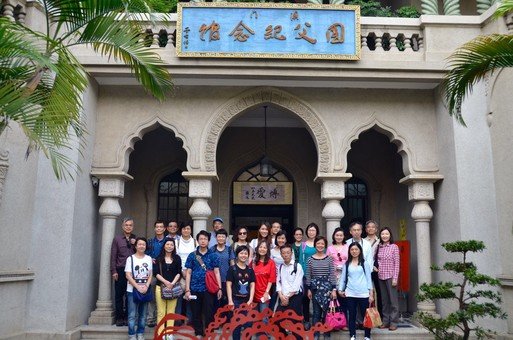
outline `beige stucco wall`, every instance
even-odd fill
[[[323,127],[325,134],[318,136],[313,136],[315,145],[321,143],[320,138],[327,138],[329,147],[327,153],[330,158],[328,171],[344,172],[347,168],[346,157],[351,142],[363,131],[376,125],[398,145],[403,157],[403,172],[407,175],[413,173],[438,172],[438,163],[436,149],[433,97],[430,91],[397,90],[319,89],[290,88],[278,91],[287,95],[289,101],[294,101],[308,107],[311,113]],[[256,88],[250,89],[226,87],[182,87],[178,89],[176,95],[163,103],[156,103],[137,87],[105,87],[101,90],[98,112],[98,138],[95,146],[94,171],[104,170],[111,171],[127,170],[129,166],[128,157],[135,141],[141,138],[145,131],[158,122],[172,130],[184,142],[184,148],[187,152],[187,166],[189,170],[203,170],[204,141],[210,138],[220,138],[211,134],[211,123],[205,123],[222,117],[214,115],[230,102],[240,102],[237,98],[251,95],[258,98],[259,93],[266,93],[274,90],[267,88]],[[265,98],[251,105],[242,106],[241,111],[266,102]],[[229,125],[229,121],[220,121],[223,129]],[[306,125],[310,132],[313,127]]]

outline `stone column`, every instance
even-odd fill
[[[104,198],[100,207],[99,212],[102,222],[102,229],[100,269],[98,295],[98,299],[96,303],[96,309],[92,311],[89,320],[89,324],[104,324],[111,325],[114,321],[114,313],[111,289],[110,256],[110,252],[112,241],[114,237],[117,224],[117,219],[121,214],[121,208],[119,202],[119,198],[124,198],[124,183],[127,178],[121,177],[106,177],[102,178],[97,175],[100,179],[99,188],[99,196]]]
[[[183,172],[182,176],[189,180],[189,197],[193,199],[193,203],[190,208],[189,213],[193,221],[193,236],[195,237],[200,230],[207,230],[208,220],[212,212],[207,200],[212,197],[212,181],[218,177],[215,173],[203,172]]]
[[[322,216],[326,221],[326,237],[331,240],[331,236],[336,228],[340,227],[340,221],[344,216],[344,212],[340,203],[340,202],[345,196],[345,181],[351,178],[351,174],[323,174],[318,176],[316,180],[321,181],[322,182],[321,193],[321,199],[327,202],[326,203],[322,211]]]
[[[408,197],[409,201],[413,202],[413,208],[411,216],[415,222],[416,232],[417,262],[419,288],[424,283],[432,283],[431,260],[430,223],[433,216],[433,212],[428,202],[434,200],[434,187],[433,183],[441,177],[436,177],[425,179],[411,178],[405,180],[401,180],[401,183],[408,184]],[[419,312],[424,312],[436,314],[435,304],[431,301],[417,302],[417,308]]]
[[[3,190],[6,179],[9,166],[8,157],[9,154],[7,150],[0,148],[0,206],[2,202],[3,192]]]

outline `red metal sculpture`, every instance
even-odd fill
[[[249,340],[252,336],[256,336],[260,340],[266,340],[272,337],[277,340],[291,340],[295,339],[314,340],[314,332],[326,332],[332,329],[324,324],[319,323],[315,324],[308,330],[304,329],[303,317],[298,315],[292,310],[283,311],[274,313],[268,308],[261,312],[257,312],[254,305],[243,304],[236,309],[228,305],[218,309],[214,317],[214,321],[209,324],[206,330],[205,339],[218,340],[225,340],[230,338],[235,328],[249,323],[250,326],[242,331],[241,336],[241,340]],[[166,335],[177,335],[181,338],[196,339],[193,333],[192,327],[186,326],[178,326],[166,327],[158,334],[160,327],[170,320],[185,320],[186,318],[180,315],[172,314],[167,314],[159,323],[155,328],[154,337],[155,340],[161,340]],[[267,317],[268,323],[263,322]]]

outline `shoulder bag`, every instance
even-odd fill
[[[170,300],[175,299],[183,295],[184,291],[179,283],[175,284],[172,288],[168,288],[165,284],[161,283],[160,287],[161,289],[161,298],[164,300]],[[163,263],[159,262],[160,274],[162,275],[163,271],[162,270],[162,264]]]
[[[216,278],[215,273],[213,270],[207,270],[207,268],[202,259],[201,256],[197,250],[196,254],[196,258],[200,265],[206,272],[205,277],[205,281],[206,287],[208,292],[214,294],[218,292],[221,288],[220,288]]]

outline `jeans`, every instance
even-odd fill
[[[260,313],[264,311],[266,308],[270,308],[269,303],[269,299],[267,302],[263,303],[261,302],[257,303],[257,308]],[[268,317],[264,318],[263,322],[266,324],[268,323]]]
[[[233,334],[233,340],[240,340],[241,336],[241,333],[243,329],[251,327],[251,323],[245,323],[245,324],[234,329]],[[239,307],[242,304],[248,301],[246,300],[248,299],[239,299],[235,297],[233,300],[234,306],[235,309]]]
[[[327,308],[323,309],[322,306],[314,299],[312,299],[313,307],[312,326],[316,324],[318,322],[322,322],[320,323],[324,324],[328,306],[323,306]],[[330,336],[330,332],[326,332],[324,337],[328,337]],[[315,335],[318,336],[320,332],[315,332]]]
[[[117,267],[116,271],[118,275],[118,280],[114,282],[115,294],[115,314],[116,320],[123,320],[127,318],[127,313],[128,303],[126,302],[127,290],[126,292],[127,287],[127,283],[126,274],[123,267]]]
[[[363,316],[365,315],[366,309],[369,305],[369,298],[346,297],[346,300],[348,308],[348,312],[349,316],[348,321],[350,336],[356,336],[356,321],[357,307]],[[371,329],[365,327],[365,337],[370,337]]]
[[[133,293],[127,291],[128,315],[128,335],[136,335],[136,323],[137,325],[137,334],[144,334],[145,330],[146,322],[147,307],[148,303],[135,303],[133,299]],[[137,318],[135,317],[137,313]]]
[[[149,290],[150,289],[151,289],[153,293],[153,300],[148,303],[147,322],[149,324],[155,324],[156,322],[156,317],[157,313],[156,308],[156,299],[155,301],[156,293],[156,284],[157,280],[153,279],[150,284]]]

